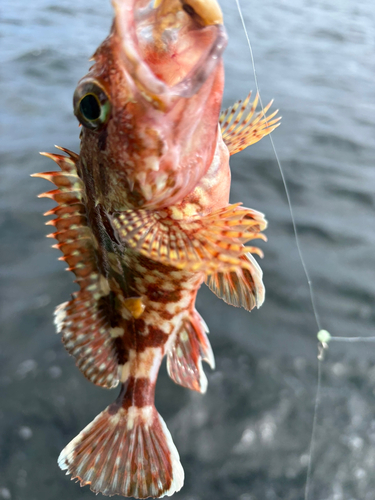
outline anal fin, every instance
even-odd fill
[[[262,279],[263,274],[260,267],[251,254],[246,254],[240,258],[247,261],[250,267],[239,267],[236,271],[214,273],[206,277],[206,284],[216,295],[227,303],[234,306],[243,308],[250,311],[255,307],[259,308],[264,303],[265,291]]]
[[[180,328],[174,340],[167,353],[167,366],[168,374],[174,382],[187,388],[203,393],[205,393],[207,388],[207,379],[202,367],[202,360],[206,361],[214,370],[215,364],[213,353],[209,341],[207,337],[208,329],[204,321],[195,310],[189,317],[184,319]]]

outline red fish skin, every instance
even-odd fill
[[[69,157],[49,155],[61,166],[62,174],[40,174],[57,185],[58,189],[46,195],[57,201],[54,236],[81,290],[56,310],[56,323],[68,352],[74,356],[81,371],[92,383],[109,388],[121,384],[119,397],[63,449],[59,458],[59,466],[96,493],[141,498],[171,495],[182,487],[184,475],[177,451],[167,428],[154,406],[155,387],[161,362],[166,355],[168,372],[175,382],[202,393],[206,390],[207,380],[202,369],[202,361],[215,365],[204,322],[195,309],[196,294],[208,274],[219,273],[218,282],[231,280],[231,291],[215,291],[231,304],[242,305],[240,301],[232,301],[233,290],[241,283],[243,294],[255,295],[255,288],[262,289],[261,271],[247,254],[254,248],[244,249],[243,242],[259,237],[266,224],[261,213],[229,205],[230,176],[228,148],[223,141],[218,123],[224,82],[223,66],[220,56],[226,40],[222,26],[201,26],[182,10],[178,0],[165,0],[159,9],[179,6],[168,21],[180,31],[176,42],[163,42],[164,16],[158,17],[158,10],[134,16],[134,10],[147,4],[142,0],[115,1],[116,17],[111,33],[94,55],[94,65],[77,87],[80,93],[89,82],[95,81],[108,96],[111,106],[110,118],[98,129],[82,126],[80,156],[67,152]],[[134,32],[153,21],[158,43],[137,42]],[[249,300],[248,310],[263,301]]]
[[[125,353],[120,366],[120,382],[127,385],[126,389],[123,394],[123,404],[125,408],[132,404],[138,407],[154,404],[154,391],[160,364],[166,352],[175,339],[175,335],[181,326],[183,318],[189,318],[194,315],[196,294],[204,278],[204,273],[191,273],[182,271],[170,266],[163,265],[140,255],[135,252],[129,251],[124,259],[125,264],[132,268],[134,284],[132,291],[135,295],[141,296],[145,308],[144,312],[140,318],[134,319],[125,311],[123,316],[130,318],[117,323],[119,327],[124,329],[125,334],[117,339],[121,342],[121,351]],[[142,379],[141,387],[129,382],[133,379]]]
[[[86,206],[88,210],[88,223],[97,242],[98,268],[100,273],[109,283],[108,289],[116,296],[120,304],[129,297],[141,297],[144,310],[141,317],[136,319],[131,316],[124,306],[112,320],[113,328],[120,328],[126,333],[116,338],[117,356],[120,367],[119,378],[122,384],[128,383],[128,377],[136,378],[139,365],[141,373],[148,373],[152,382],[142,396],[143,389],[136,393],[134,384],[129,384],[128,389],[123,394],[126,402],[133,399],[139,402],[136,406],[153,405],[154,391],[159,367],[168,347],[174,340],[183,318],[193,317],[195,313],[195,301],[197,293],[206,276],[206,272],[190,272],[157,262],[130,249],[120,249],[121,270],[126,269],[126,286],[122,285],[118,278],[119,262],[116,257],[118,238],[110,225],[111,217],[98,203],[92,200],[93,195],[90,189],[90,181],[86,181],[85,190]],[[202,216],[214,210],[228,205],[230,184],[229,155],[227,148],[223,142],[220,131],[213,162],[207,173],[193,191],[179,203],[167,208],[172,218],[180,219],[189,218],[198,215]],[[111,229],[113,251],[109,257],[102,236],[108,225]],[[84,172],[79,168],[81,178],[86,179],[88,174]],[[139,355],[144,360],[146,355],[147,361],[139,362]]]
[[[132,320],[132,328],[137,342],[137,346],[123,345],[126,352],[133,348],[137,353],[142,352],[148,347],[161,348],[161,357],[157,356],[159,364],[150,357],[148,361],[156,374],[169,343],[173,343],[176,332],[181,324],[183,317],[194,316],[196,295],[206,276],[205,272],[191,272],[171,266],[167,266],[141,255],[137,252],[128,250],[122,254],[122,262],[127,268],[132,276],[127,278],[131,285],[130,296],[141,296],[145,309],[140,319]],[[229,154],[220,134],[215,158],[208,172],[191,194],[186,197],[182,202],[169,208],[170,215],[179,219],[209,213],[214,209],[227,206],[229,198],[230,177],[229,168]],[[124,328],[125,331],[131,331],[129,322]],[[128,340],[124,336],[124,344]],[[137,359],[133,363],[137,366]]]

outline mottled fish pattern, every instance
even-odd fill
[[[262,255],[260,249],[246,244],[256,238],[264,239],[265,220],[262,213],[228,202],[230,185],[229,156],[258,141],[278,126],[277,111],[266,117],[270,105],[256,114],[258,96],[251,102],[251,95],[220,114],[224,77],[221,55],[227,42],[221,11],[216,0],[114,0],[115,18],[110,34],[96,51],[90,71],[79,83],[74,95],[74,111],[82,126],[80,155],[59,147],[63,154],[42,153],[56,162],[61,170],[34,175],[55,183],[56,189],[42,194],[58,204],[45,214],[55,217],[46,224],[54,226],[53,237],[79,287],[70,300],[57,307],[54,320],[65,347],[84,376],[94,384],[109,389],[120,385],[120,395],[65,447],[58,460],[59,466],[97,494],[142,498],[170,495],[182,488],[184,476],[178,453],[166,425],[154,406],[155,385],[162,360],[166,356],[168,373],[175,383],[204,394],[208,386],[201,361],[215,367],[214,357],[208,338],[208,327],[195,309],[196,294],[204,281],[225,302],[250,310],[261,305],[264,299],[262,272],[252,254]]]

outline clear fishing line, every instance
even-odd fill
[[[347,337],[331,336],[330,333],[322,329],[320,320],[316,304],[314,290],[300,244],[294,213],[288,188],[283,170],[272,138],[272,134],[268,134],[271,144],[277,162],[287,199],[297,248],[300,259],[309,288],[311,304],[318,329],[317,337],[319,342],[318,347],[318,363],[317,390],[315,399],[313,420],[309,451],[309,457],[306,478],[304,500],[309,500],[309,494],[312,475],[312,465],[316,438],[317,418],[321,395],[322,362],[324,358],[324,351],[328,348],[328,344],[333,341],[350,343],[365,342],[375,342],[375,336],[367,337]],[[252,47],[244,19],[240,3],[240,0],[236,0],[238,11],[248,44],[256,88],[259,95],[259,101],[264,115],[264,108],[260,94]]]
[[[310,277],[300,244],[294,213],[288,188],[282,166],[275,147],[271,132],[268,136],[274,153],[281,177],[285,192],[290,213],[298,253],[309,288],[310,299],[314,315],[318,330],[318,332],[322,332],[321,324],[316,304],[313,286]],[[309,495],[312,472],[312,466],[316,436],[318,410],[321,396],[321,366],[323,358],[324,350],[327,346],[327,342],[322,342],[319,338],[319,344],[317,390],[315,399],[313,420],[309,451],[309,455],[306,478],[304,500],[309,500]],[[236,0],[238,11],[248,44],[252,65],[256,89],[259,96],[259,101],[264,115],[264,108],[259,87],[252,47],[240,4],[240,0]],[[334,339],[328,333],[327,341]]]
[[[284,188],[289,208],[297,248],[300,259],[307,281],[309,288],[311,303],[319,332],[322,329],[319,316],[317,310],[314,292],[312,283],[303,255],[300,244],[294,213],[288,188],[283,170],[272,138],[272,132],[268,136],[275,156],[280,173]],[[242,12],[239,0],[236,0],[236,2],[242,24],[246,37],[250,53],[256,89],[259,96],[259,100],[265,119],[264,108],[259,88],[252,47]]]

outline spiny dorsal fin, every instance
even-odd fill
[[[214,370],[215,362],[211,346],[207,337],[208,329],[204,321],[195,310],[190,316],[182,320],[182,324],[176,335],[173,343],[170,347],[167,353],[167,366],[168,374],[174,382],[187,388],[203,393],[205,393],[207,388],[207,380],[202,367],[202,360],[206,361]]]
[[[162,211],[132,210],[113,214],[113,224],[117,231],[121,241],[142,254],[158,262],[191,272],[203,271],[208,274],[215,272],[235,270],[239,267],[251,268],[248,262],[240,258],[247,252],[256,253],[262,257],[262,251],[256,247],[243,247],[244,243],[255,238],[266,239],[261,232],[267,225],[262,213],[241,207],[239,203],[219,209],[204,216],[195,216],[188,219],[174,220],[170,208]]]
[[[73,299],[60,305],[55,312],[55,322],[58,333],[62,332],[62,340],[66,349],[75,359],[78,367],[87,379],[97,385],[109,388],[118,385],[118,361],[116,356],[115,339],[111,334],[114,330],[109,323],[108,316],[104,314],[101,303],[107,299],[110,292],[108,282],[98,269],[95,251],[96,241],[91,229],[87,225],[86,209],[82,201],[83,184],[77,173],[76,163],[80,157],[67,150],[62,150],[70,156],[42,153],[53,160],[60,166],[61,171],[41,173],[32,175],[51,181],[58,188],[40,196],[49,197],[57,202],[58,206],[44,214],[57,216],[46,224],[54,226],[57,231],[47,236],[56,239],[58,243],[53,246],[63,252],[63,256],[58,259],[66,261],[69,267],[67,269],[75,274],[80,290],[73,294]]]
[[[234,306],[243,308],[250,311],[255,307],[259,308],[264,302],[265,291],[262,279],[262,270],[251,254],[247,254],[241,257],[249,263],[252,268],[239,268],[238,270],[229,272],[220,272],[209,275],[206,279],[206,284],[216,295],[227,303]]]
[[[273,101],[270,102],[263,110],[254,115],[259,99],[258,93],[253,102],[250,103],[251,91],[244,101],[238,101],[231,107],[226,110],[221,112],[219,122],[222,132],[223,139],[231,155],[239,152],[258,141],[278,127],[280,123],[281,117],[273,119],[279,110],[275,111],[268,116],[266,114],[271,106]]]

